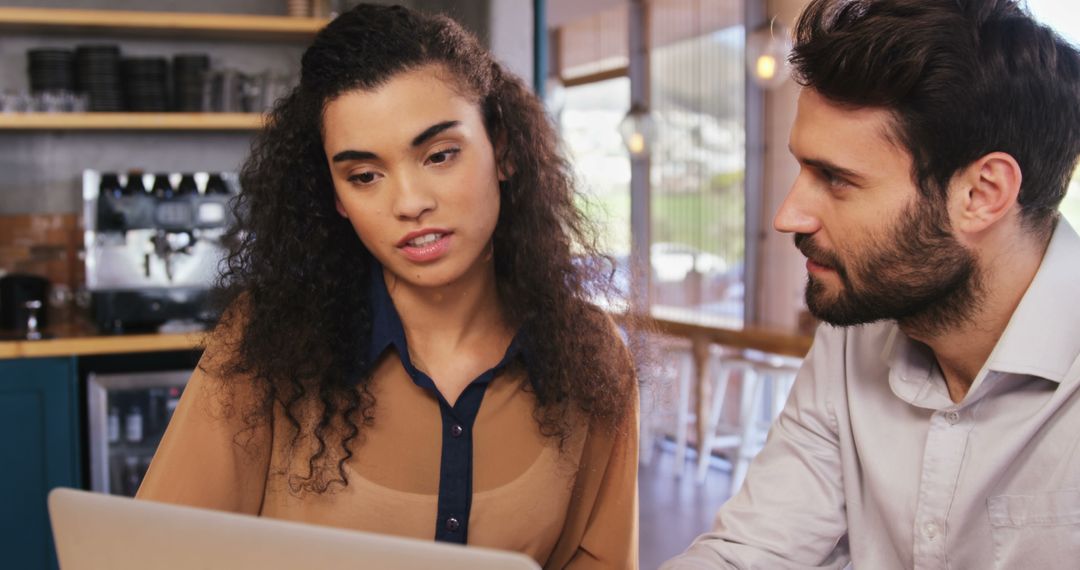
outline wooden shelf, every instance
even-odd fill
[[[0,7],[0,31],[24,33],[103,34],[152,37],[211,38],[231,40],[245,40],[306,41],[329,21],[322,18],[303,18],[279,16],[198,13],[30,8]]]
[[[53,130],[156,130],[201,131],[255,130],[262,128],[263,115],[252,113],[133,113],[24,113],[0,114],[0,131]]]
[[[173,334],[151,334],[60,338],[30,341],[8,341],[0,342],[0,359],[105,354],[190,350],[198,348],[205,338],[205,333]]]

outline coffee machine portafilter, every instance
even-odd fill
[[[233,222],[232,203],[240,189],[236,176],[229,173],[158,174],[152,175],[135,172],[120,174],[86,170],[83,174],[86,284],[90,293],[94,322],[105,333],[156,329],[167,321],[209,322],[215,317],[208,304],[208,298],[227,250],[222,241]]]

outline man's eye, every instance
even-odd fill
[[[820,173],[822,177],[828,185],[833,186],[842,186],[847,184],[847,181],[844,179],[827,170],[824,170]]]

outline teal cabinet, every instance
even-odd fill
[[[3,554],[5,567],[31,570],[56,568],[57,564],[50,531],[46,502],[47,492],[56,486],[80,487],[80,418],[78,385],[75,358],[0,359],[0,550]]]

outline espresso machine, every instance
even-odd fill
[[[94,323],[104,332],[155,331],[169,321],[186,328],[196,328],[216,318],[207,301],[228,250],[222,240],[234,220],[232,204],[239,191],[238,179],[233,173],[115,173],[86,170],[83,174],[86,285],[90,295]]]

